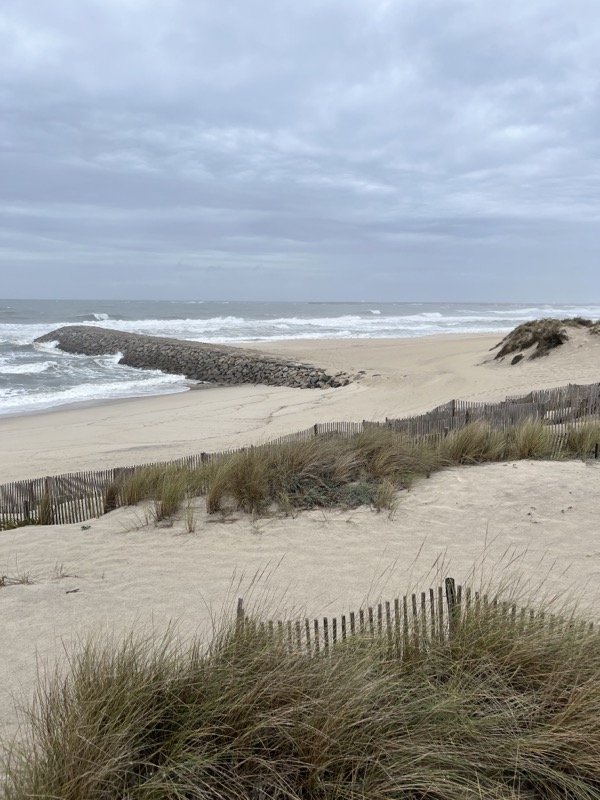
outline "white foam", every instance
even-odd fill
[[[522,322],[542,316],[568,317],[576,315],[598,319],[600,315],[600,306],[488,306],[448,305],[431,312],[419,304],[410,304],[403,307],[405,313],[393,314],[394,305],[378,308],[366,308],[361,313],[343,314],[336,316],[280,316],[275,318],[259,319],[230,315],[213,316],[207,319],[151,319],[129,320],[111,318],[103,312],[96,312],[93,320],[86,324],[141,334],[179,338],[199,341],[227,343],[287,338],[294,339],[316,338],[379,337],[383,338],[417,336],[438,333],[474,333],[509,330]],[[0,342],[19,345],[31,344],[35,338],[67,323],[25,325],[0,324]],[[200,301],[189,301],[199,306]]]
[[[35,395],[11,389],[0,391],[0,414],[24,413],[58,407],[62,405],[97,401],[138,397],[183,392],[189,389],[181,376],[167,375],[152,371],[150,380],[146,377],[138,380],[84,383],[62,390],[41,392]]]
[[[47,370],[57,366],[57,362],[51,361],[45,361],[43,362],[36,362],[17,365],[13,364],[0,364],[0,375],[15,375],[38,374],[45,372]]]
[[[56,339],[51,341],[43,342],[33,342],[32,344],[34,349],[41,352],[54,353],[58,352],[58,345],[59,343]]]
[[[107,366],[115,365],[119,365],[119,363],[123,357],[123,353],[119,351],[115,353],[100,357],[95,359],[97,362]]]
[[[36,338],[45,334],[60,325],[37,324],[10,324],[2,323],[0,326],[0,344],[7,344],[19,346],[27,345],[31,345]]]

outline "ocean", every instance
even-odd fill
[[[216,343],[232,344],[286,339],[415,337],[436,334],[507,332],[524,321],[547,316],[600,318],[600,306],[491,304],[376,303],[206,302],[63,300],[0,300],[0,415],[35,413],[70,404],[187,391],[189,382],[182,376],[166,375],[157,371],[142,371],[117,364],[119,355],[98,357],[77,356],[61,353],[52,345],[34,345],[34,338],[63,325],[80,324],[100,326],[138,333]]]

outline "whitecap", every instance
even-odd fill
[[[34,349],[43,352],[54,352],[58,351],[58,347],[59,343],[58,340],[51,340],[53,341],[42,342],[38,342],[34,341],[32,344]]]
[[[106,381],[80,384],[63,390],[47,391],[36,393],[18,391],[13,388],[0,392],[0,414],[28,413],[57,407],[68,404],[76,404],[94,401],[109,400],[177,393],[189,390],[189,386],[184,380],[183,376],[168,375],[155,371],[149,371],[145,377],[128,381]]]
[[[116,365],[120,365],[119,361],[120,362],[123,357],[123,353],[119,351],[115,352],[117,353],[105,355],[101,357],[95,359],[97,363],[106,366],[110,367]]]
[[[5,375],[15,375],[38,374],[57,366],[57,363],[53,361],[47,361],[43,362],[32,362],[19,365],[8,365],[0,364],[0,374]]]

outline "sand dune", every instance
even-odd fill
[[[591,606],[600,599],[600,546],[597,535],[597,497],[600,484],[600,462],[520,462],[449,470],[416,484],[410,492],[401,494],[393,517],[363,509],[343,513],[307,512],[290,519],[277,517],[254,521],[239,513],[225,522],[208,519],[199,503],[193,533],[186,532],[186,521],[156,529],[143,508],[122,509],[95,521],[84,531],[81,525],[26,528],[0,534],[0,576],[7,576],[0,591],[4,646],[0,650],[0,735],[11,736],[17,730],[12,695],[30,697],[38,663],[60,659],[79,637],[100,630],[123,632],[134,626],[161,631],[174,619],[184,634],[209,626],[211,614],[246,590],[255,574],[287,608],[305,608],[310,614],[337,613],[360,604],[367,596],[391,598],[413,586],[432,586],[445,572],[463,580],[477,564],[475,581],[494,570],[515,569],[530,586],[542,581],[549,592],[583,591]],[[101,466],[132,463],[257,442],[325,420],[377,419],[422,411],[453,398],[497,400],[535,388],[600,381],[600,342],[585,347],[574,340],[547,358],[514,366],[485,362],[499,336],[270,344],[269,350],[356,373],[366,370],[356,382],[344,389],[321,391],[231,387],[4,420],[0,423],[1,481]],[[28,575],[32,583],[14,583]]]

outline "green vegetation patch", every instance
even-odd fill
[[[280,798],[288,800],[519,800],[596,800],[600,795],[600,637],[581,620],[512,614],[511,604],[472,603],[455,618],[450,636],[411,630],[399,646],[384,633],[358,634],[313,656],[251,617],[241,627],[224,626],[207,648],[198,641],[184,648],[175,635],[160,642],[132,636],[123,642],[92,640],[69,658],[70,674],[41,680],[27,722],[23,744],[8,754],[5,799],[56,798],[63,800],[135,800]]]
[[[260,516],[274,510],[285,513],[314,508],[352,508],[366,504],[379,511],[393,509],[398,491],[409,488],[415,480],[428,477],[434,472],[448,467],[526,458],[569,458],[590,456],[600,441],[600,419],[591,417],[558,437],[551,426],[539,420],[527,419],[502,431],[479,419],[443,436],[411,437],[386,427],[372,428],[352,437],[320,435],[307,440],[254,447],[214,459],[197,469],[152,467],[136,471],[119,490],[119,502],[123,504],[153,500],[157,520],[177,513],[188,497],[205,496],[208,514],[240,510]]]

